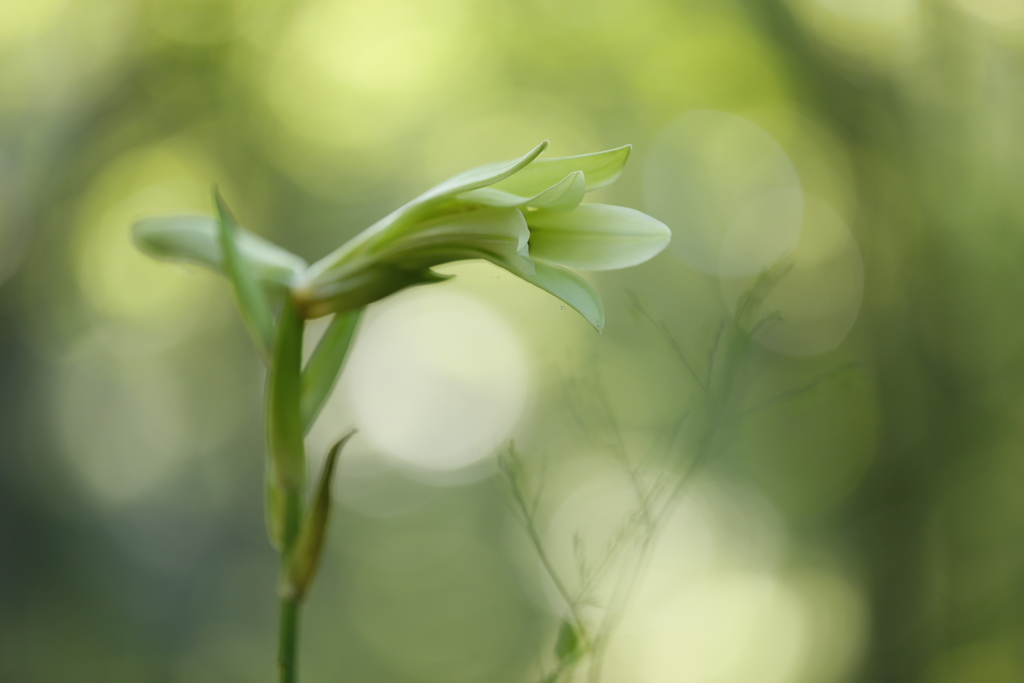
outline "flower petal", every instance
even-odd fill
[[[600,333],[603,329],[605,322],[603,303],[597,291],[583,278],[569,270],[556,265],[536,261],[534,274],[512,271],[515,275],[560,299],[578,312]]]
[[[461,209],[461,204],[452,199],[455,195],[488,186],[528,166],[549,144],[545,140],[525,155],[517,159],[483,165],[466,171],[444,181],[375,223],[346,243],[309,267],[306,280],[318,279],[322,274],[359,259],[367,252],[385,247],[390,243],[418,229],[420,223]]]
[[[554,211],[568,211],[580,205],[587,190],[586,177],[583,171],[577,170],[571,173],[564,179],[557,184],[544,191],[529,202],[528,206]]]
[[[501,264],[506,261],[513,267],[532,272],[533,265],[529,258],[528,243],[530,232],[520,209],[483,207],[468,211],[464,205],[458,212],[445,214],[433,219],[418,223],[406,232],[377,246],[368,246],[359,252],[351,255],[333,268],[316,273],[311,269],[307,272],[305,281],[298,289],[302,292],[327,286],[331,283],[345,281],[362,271],[378,267],[395,268],[405,271],[418,272],[446,262],[482,258]]]
[[[566,212],[537,211],[526,214],[530,230],[530,253],[532,257],[575,268],[590,270],[607,270],[623,268],[643,263],[661,252],[669,243],[671,234],[667,226],[646,214],[629,208],[589,203]]]
[[[582,171],[574,171],[554,185],[532,197],[525,197],[491,187],[484,187],[457,195],[457,200],[496,207],[520,207],[529,206],[557,211],[572,209],[580,204],[586,191],[585,177]]]
[[[491,185],[514,174],[527,166],[532,162],[545,150],[549,143],[546,139],[529,152],[520,158],[508,161],[489,163],[463,172],[441,183],[418,197],[410,204],[417,204]]]
[[[524,196],[537,195],[553,185],[573,171],[582,171],[586,179],[586,191],[591,191],[612,183],[620,176],[630,153],[631,145],[621,147],[595,153],[566,157],[543,159],[537,159],[518,172],[493,184],[496,189]]]

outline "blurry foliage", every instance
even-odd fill
[[[315,0],[287,3],[229,0],[39,0],[0,4],[0,607],[0,681],[253,681],[265,677],[273,657],[274,569],[263,531],[257,363],[223,288],[204,272],[154,266],[130,247],[128,225],[142,212],[207,212],[209,187],[217,182],[245,225],[307,258],[325,252],[433,183],[472,164],[514,156],[546,137],[558,156],[634,143],[633,171],[596,200],[641,208],[735,256],[718,262],[681,241],[645,268],[595,277],[609,320],[601,338],[559,304],[480,266],[457,266],[453,282],[434,286],[453,297],[469,290],[513,330],[530,364],[530,398],[514,438],[526,469],[544,485],[535,519],[556,563],[605,548],[632,509],[621,464],[601,451],[602,429],[615,425],[632,467],[686,415],[686,434],[652,475],[681,476],[710,420],[702,388],[719,329],[737,319],[737,303],[769,266],[759,256],[791,258],[791,270],[762,298],[758,329],[737,374],[736,421],[661,529],[641,585],[607,649],[605,681],[1002,682],[1024,678],[1024,496],[1024,439],[1023,196],[1017,187],[1024,166],[1024,15],[1008,0],[803,0],[534,2]],[[425,473],[390,457],[367,439],[339,464],[337,515],[305,625],[305,681],[540,681],[570,648],[560,609],[486,459],[462,474]],[[352,387],[339,399],[320,441],[329,444],[351,424]],[[777,244],[758,243],[759,226],[782,224],[802,215],[805,231]],[[456,346],[481,374],[492,369],[485,348]],[[580,378],[599,407],[565,393],[564,378]],[[450,362],[440,336],[424,336],[435,361]],[[738,218],[736,203],[754,191],[762,201]],[[691,110],[723,112],[696,123]],[[393,305],[427,306],[408,296]]]

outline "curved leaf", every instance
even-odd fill
[[[136,245],[144,252],[158,259],[182,261],[202,265],[224,275],[222,251],[218,241],[218,221],[214,217],[195,215],[177,215],[145,218],[136,222],[133,227],[133,235]],[[244,261],[256,279],[265,284],[288,285],[305,270],[306,264],[303,259],[254,234],[236,226],[235,241]]]
[[[328,327],[302,372],[302,383],[301,406],[304,430],[308,432],[336,383],[355,334],[363,309],[337,313]]]
[[[219,217],[218,243],[221,251],[224,271],[232,285],[236,300],[246,325],[264,359],[268,361],[274,341],[274,326],[270,306],[262,289],[250,270],[237,245],[237,223],[219,193],[215,191],[215,200]]]
[[[332,447],[328,454],[316,486],[308,513],[304,520],[289,562],[288,573],[288,587],[295,598],[300,599],[308,590],[316,574],[322,553],[331,504],[331,488],[338,458],[340,452],[357,430],[351,430]]]

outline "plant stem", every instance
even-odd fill
[[[543,542],[537,529],[530,511],[516,483],[512,482],[512,490],[514,499],[521,512],[528,535],[544,567],[559,593],[565,602],[569,610],[579,637],[586,641],[588,636],[585,630],[584,623],[576,602],[556,571],[544,547]]]
[[[278,665],[280,676],[280,683],[297,683],[297,654],[299,617],[301,605],[297,597],[286,597],[281,600],[280,608]]]

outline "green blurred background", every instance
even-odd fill
[[[574,545],[598,556],[635,507],[636,481],[674,481],[697,456],[693,440],[664,438],[706,404],[700,387],[719,329],[761,270],[782,256],[789,264],[763,306],[773,317],[734,364],[733,421],[716,427],[714,455],[684,486],[604,659],[607,683],[1009,683],[1024,680],[1024,199],[1024,6],[1014,0],[496,0],[9,0],[0,4],[0,682],[273,681],[275,559],[262,526],[262,373],[223,282],[204,272],[148,261],[131,246],[129,226],[139,215],[172,211],[210,212],[210,187],[217,183],[245,225],[312,260],[430,185],[468,166],[521,154],[546,137],[555,156],[634,144],[625,176],[598,199],[646,210],[673,228],[673,246],[648,265],[592,278],[607,302],[608,326],[600,337],[560,303],[486,265],[457,264],[450,282],[401,293],[373,307],[339,388],[310,438],[314,460],[351,425],[362,429],[342,465],[327,556],[303,623],[302,671],[306,682],[535,681],[549,665],[562,609],[514,517],[492,453],[514,437],[540,501],[536,518],[555,563],[572,575]]]

